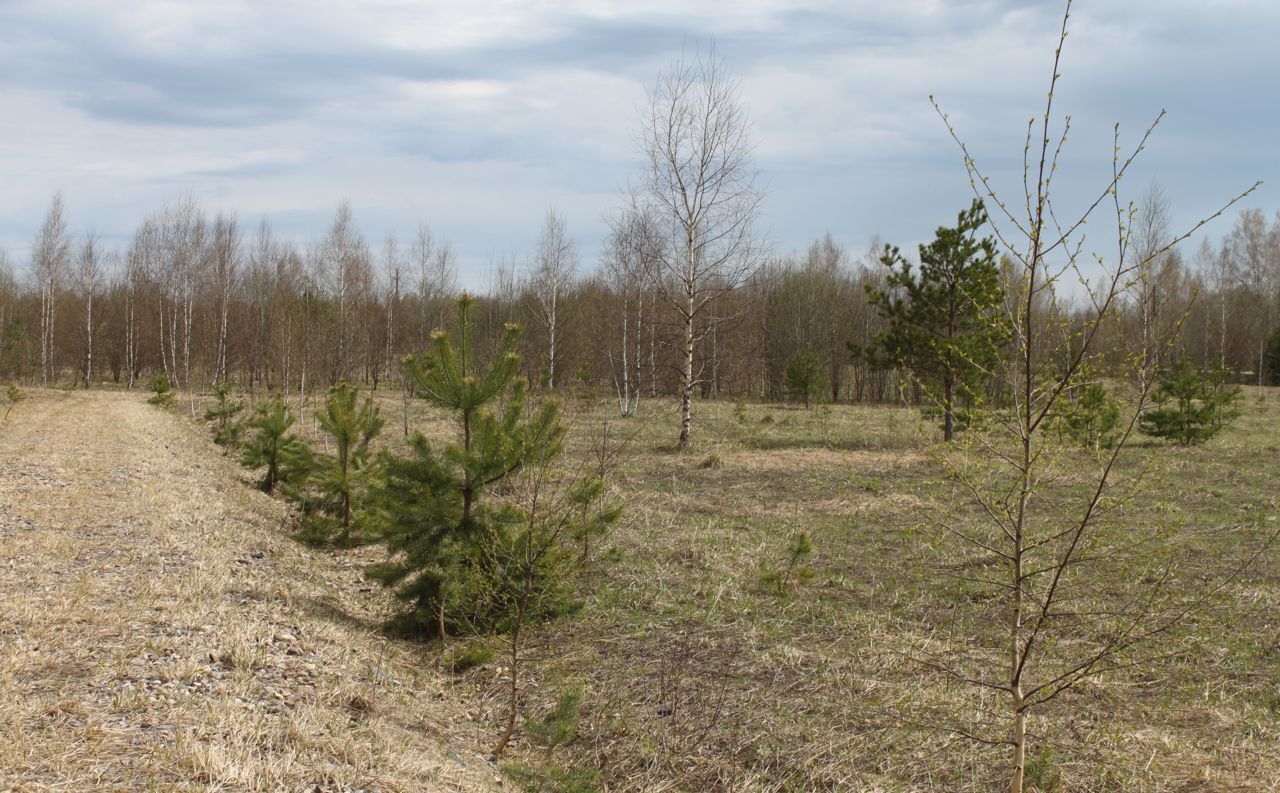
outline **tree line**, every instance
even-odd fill
[[[68,208],[58,194],[35,238],[29,267],[21,278],[12,259],[0,253],[0,379],[36,385],[136,385],[160,372],[177,388],[205,390],[222,381],[304,398],[342,380],[398,389],[401,357],[426,349],[433,329],[451,324],[457,277],[453,250],[424,224],[406,244],[390,234],[376,251],[359,230],[350,204],[341,203],[323,237],[303,247],[279,239],[266,219],[248,229],[232,214],[209,215],[188,197],[144,219],[123,251],[108,250],[94,233],[71,234]],[[476,341],[485,351],[498,345],[507,321],[523,326],[521,375],[531,387],[582,387],[617,396],[621,412],[631,414],[641,398],[676,395],[687,380],[696,395],[779,399],[787,394],[787,365],[808,348],[823,362],[826,400],[877,403],[897,399],[903,379],[894,367],[850,351],[865,348],[888,327],[880,303],[907,291],[882,258],[903,256],[874,242],[866,252],[853,253],[826,235],[799,253],[766,257],[737,284],[707,287],[720,292],[691,311],[668,296],[686,292],[653,252],[653,221],[632,211],[617,212],[595,268],[586,269],[561,213],[550,211],[537,249],[525,264],[501,262],[487,294],[476,296]],[[1109,334],[1140,340],[1176,331],[1176,347],[1201,369],[1226,369],[1238,382],[1280,383],[1280,219],[1248,208],[1216,245],[1205,239],[1190,260],[1175,249],[1160,257],[1131,285]],[[1138,245],[1158,246],[1167,232],[1168,205],[1155,189],[1139,211]],[[1079,295],[1055,308],[1066,318],[1088,301]],[[1007,259],[1001,271],[1002,291],[1009,292]]]

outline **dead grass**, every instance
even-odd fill
[[[421,648],[387,642],[375,629],[387,606],[348,561],[308,551],[283,537],[284,506],[250,489],[247,476],[180,418],[151,406],[139,394],[30,392],[0,431],[0,540],[6,548],[0,583],[0,789],[12,791],[93,790],[358,791],[484,790],[490,788],[495,772],[479,751],[482,726],[449,681],[431,670]]]
[[[995,789],[1005,764],[1004,755],[946,730],[998,719],[1004,703],[911,662],[919,647],[977,655],[996,602],[945,573],[967,558],[930,524],[936,513],[976,521],[976,510],[930,457],[937,434],[908,409],[843,405],[809,412],[752,404],[745,422],[735,420],[731,403],[699,403],[696,448],[681,456],[668,448],[679,426],[671,403],[650,401],[638,421],[608,419],[630,443],[613,491],[629,508],[577,618],[544,627],[534,650],[536,689],[527,707],[547,707],[565,687],[584,686],[588,693],[580,738],[560,761],[598,767],[607,790],[794,791],[802,790],[949,791]],[[1039,717],[1032,780],[1041,791],[1280,790],[1280,649],[1273,626],[1280,623],[1280,573],[1272,553],[1158,649],[1168,656],[1148,668],[1118,672],[1061,699]],[[1148,493],[1118,515],[1108,530],[1122,536],[1136,528],[1161,527],[1190,588],[1246,556],[1275,525],[1279,401],[1271,394],[1261,404],[1252,395],[1242,421],[1205,448],[1177,449],[1144,440],[1135,448],[1124,473],[1150,466]],[[813,535],[816,580],[793,595],[779,596],[759,584],[761,569],[781,562],[788,536],[798,528]],[[577,454],[611,409],[583,404],[574,429]],[[1142,575],[1139,563],[1121,575]],[[700,465],[712,453],[719,466]],[[1091,465],[1082,453],[1078,472]]]

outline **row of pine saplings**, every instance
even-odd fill
[[[405,607],[387,626],[398,634],[423,639],[482,635],[499,637],[511,659],[511,710],[494,754],[500,756],[515,729],[521,635],[527,624],[573,611],[594,542],[620,517],[621,509],[605,497],[609,453],[603,446],[578,465],[564,455],[566,428],[559,405],[554,399],[528,400],[518,374],[518,327],[508,324],[498,349],[484,367],[473,360],[474,306],[469,295],[459,299],[456,339],[442,330],[434,333],[429,351],[403,361],[416,395],[447,411],[455,420],[456,438],[436,447],[420,431],[411,437],[407,455],[370,448],[385,424],[377,405],[356,387],[339,382],[314,417],[331,442],[332,453],[318,452],[292,431],[296,416],[278,395],[259,403],[247,420],[225,381],[215,388],[215,403],[204,416],[212,423],[216,443],[239,451],[242,464],[262,473],[258,484],[264,492],[282,494],[298,506],[297,538],[309,543],[342,548],[371,543],[386,545],[388,561],[366,567],[367,576],[393,589]],[[153,385],[155,404],[168,405],[173,394],[161,376]]]

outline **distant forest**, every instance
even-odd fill
[[[35,235],[29,268],[0,253],[0,381],[86,387],[109,383],[132,388],[161,372],[178,388],[202,390],[224,379],[248,390],[278,390],[289,398],[304,398],[342,380],[393,389],[402,387],[401,358],[424,349],[433,329],[450,326],[457,287],[452,249],[423,225],[412,238],[371,240],[360,231],[350,205],[340,204],[324,236],[302,247],[278,239],[267,220],[246,224],[234,215],[207,213],[188,197],[142,220],[126,250],[107,250],[95,236],[72,234],[72,211],[58,194]],[[537,251],[500,264],[486,294],[476,296],[476,338],[486,347],[494,346],[508,321],[521,325],[522,374],[531,385],[617,394],[625,408],[631,400],[680,393],[684,362],[684,320],[671,296],[682,288],[661,265],[674,238],[651,216],[634,208],[617,212],[602,251],[580,251],[560,214],[548,212]],[[866,251],[849,251],[826,235],[801,253],[765,255],[732,283],[699,282],[707,307],[694,317],[694,392],[701,397],[781,398],[789,360],[808,346],[822,358],[832,401],[898,400],[907,378],[852,354],[883,329],[882,318],[868,300],[868,287],[884,286],[883,243],[873,242]],[[1280,383],[1280,219],[1251,208],[1240,213],[1217,246],[1204,239],[1193,253],[1176,250],[1161,256],[1128,288],[1125,303],[1095,351],[1120,353],[1145,335],[1176,338],[1168,354],[1184,355],[1202,369],[1225,368],[1237,383]],[[1139,206],[1132,246],[1155,251],[1168,241],[1168,203],[1154,187]],[[1054,332],[1069,337],[1088,298],[1075,284],[1060,284],[1050,316]],[[949,219],[921,219],[921,236]]]

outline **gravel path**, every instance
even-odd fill
[[[301,547],[282,537],[285,508],[251,488],[248,475],[219,452],[192,422],[125,392],[34,392],[0,429],[0,743],[0,791],[93,790],[411,791],[488,789],[496,777],[482,755],[482,714],[467,708],[448,680],[430,669],[420,648],[388,641],[375,631],[384,603],[351,564]]]

